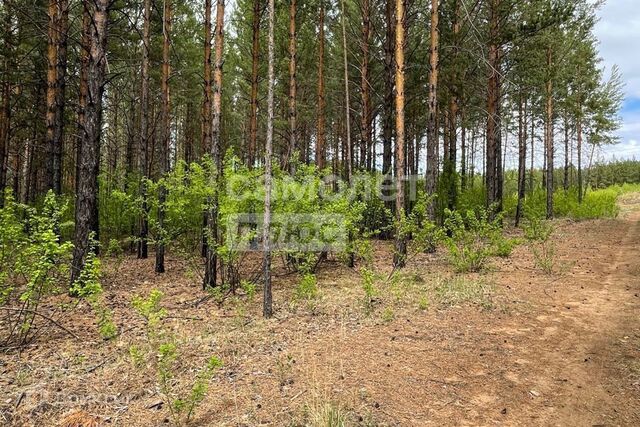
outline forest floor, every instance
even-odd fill
[[[397,282],[377,284],[379,293],[371,310],[364,309],[362,281],[358,272],[331,260],[318,269],[319,298],[312,302],[295,302],[292,290],[300,277],[278,269],[274,282],[275,319],[262,320],[259,295],[251,302],[245,297],[229,298],[221,305],[203,297],[198,278],[185,260],[168,259],[166,275],[154,275],[152,258],[143,261],[128,257],[121,263],[106,261],[103,287],[120,333],[113,341],[100,340],[90,308],[83,303],[61,321],[78,339],[54,327],[19,353],[0,354],[0,425],[59,425],[63,418],[80,409],[95,417],[101,425],[153,426],[170,424],[169,412],[157,387],[157,373],[151,365],[137,367],[131,362],[130,346],[145,344],[145,322],[132,308],[131,298],[157,288],[166,293],[162,303],[169,310],[163,326],[172,329],[180,342],[177,381],[185,386],[210,355],[217,355],[225,364],[215,375],[206,398],[194,414],[192,425],[308,425],[332,412],[344,414],[349,425],[413,426],[420,425],[570,425],[589,426],[640,425],[640,194],[622,198],[618,219],[575,222],[564,220],[555,221],[556,270],[547,275],[536,268],[528,245],[519,245],[508,259],[493,259],[487,272],[463,275],[456,290],[446,294],[443,285],[453,274],[442,252],[412,258]],[[389,244],[376,242],[375,264],[386,279],[392,259]]]

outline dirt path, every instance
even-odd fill
[[[344,327],[309,346],[292,349],[292,354],[302,361],[298,376],[308,379],[307,388],[316,391],[318,401],[349,402],[348,406],[365,419],[370,418],[392,425],[574,425],[579,426],[640,425],[640,297],[640,204],[624,219],[562,224],[557,234],[558,254],[567,271],[561,276],[549,277],[532,270],[523,256],[503,266],[495,276],[504,291],[504,312],[497,310],[486,312],[450,309],[423,316],[416,314],[397,319],[387,327],[368,327],[352,332]]]

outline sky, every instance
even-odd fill
[[[604,148],[600,154],[603,159],[626,159],[635,158],[640,160],[640,58],[638,46],[640,42],[640,0],[608,0],[598,13],[600,19],[595,28],[595,32],[600,44],[600,54],[603,59],[603,64],[606,68],[605,76],[609,76],[611,67],[615,64],[619,66],[625,86],[624,90],[625,98],[620,114],[622,119],[622,127],[617,133],[620,140],[619,144]]]

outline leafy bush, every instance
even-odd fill
[[[554,229],[552,225],[549,221],[543,220],[539,217],[534,215],[528,215],[523,226],[525,237],[528,241],[529,246],[533,256],[535,266],[548,274],[552,274],[554,270],[556,262],[555,256],[556,250],[554,242],[550,239]]]
[[[481,270],[490,256],[496,253],[495,242],[502,242],[501,218],[499,216],[491,221],[489,210],[480,210],[478,214],[472,211],[463,212],[446,210],[445,226],[447,233],[444,242],[447,248],[449,260],[457,272],[471,272]]]
[[[317,279],[315,275],[311,273],[305,273],[302,278],[302,279],[296,287],[294,295],[296,300],[307,301],[311,301],[316,299],[318,295]]]
[[[51,190],[46,196],[41,210],[17,204],[9,192],[5,195],[5,208],[0,209],[0,228],[3,232],[0,238],[0,304],[11,314],[6,317],[8,325],[7,334],[3,340],[4,345],[11,344],[23,345],[33,338],[35,321],[38,316],[42,300],[48,296],[61,292],[68,281],[69,268],[73,247],[71,243],[60,240],[58,234],[63,213],[67,207],[66,203],[59,203]],[[20,307],[11,307],[16,302]]]

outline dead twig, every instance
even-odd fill
[[[34,315],[34,316],[38,316],[48,321],[62,330],[66,332],[70,335],[76,339],[81,339],[77,335],[50,317],[34,310],[23,308],[1,307],[0,308],[7,311],[18,312],[25,311]]]

